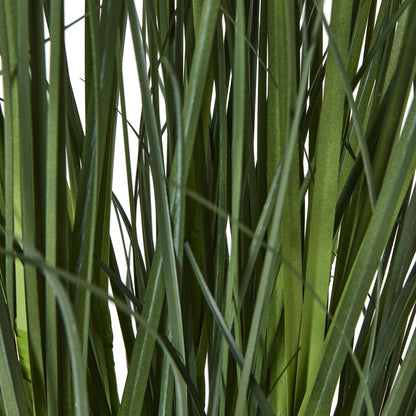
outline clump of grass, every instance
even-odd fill
[[[64,1],[0,1],[0,46],[3,92],[0,116],[0,283],[0,414],[118,414],[300,415],[351,414],[413,415],[415,407],[416,341],[413,332],[416,281],[414,272],[416,204],[413,190],[416,164],[416,109],[413,97],[415,74],[416,3],[410,0],[336,0],[329,17],[323,14],[323,1],[243,0],[144,1],[139,11],[134,1],[85,1],[85,14],[79,24],[85,25],[85,115],[80,113],[70,80],[71,62],[66,59]],[[132,38],[142,109],[130,109],[125,97],[130,81],[123,76],[126,37]],[[122,205],[115,179],[116,130],[122,138],[128,198]],[[125,351],[114,351],[108,300],[115,303]],[[128,372],[123,393],[119,398],[113,355],[126,355]],[[115,249],[110,216],[118,219],[123,247]]]

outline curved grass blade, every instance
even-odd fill
[[[392,390],[388,396],[381,415],[384,416],[393,416],[399,414],[399,410],[403,402],[409,401],[408,392],[411,391],[412,381],[414,378],[414,374],[416,370],[416,338],[412,337],[406,356],[402,364],[398,375]]]
[[[14,332],[11,325],[9,314],[2,290],[0,289],[0,376],[1,394],[5,410],[7,415],[17,415],[28,416],[29,414],[23,382],[14,339]]]
[[[145,398],[147,383],[143,383],[143,379],[148,380],[155,343],[155,341],[145,326],[139,325],[131,356],[131,360],[119,411],[119,416],[127,416],[135,412],[141,414]],[[156,329],[159,325],[164,299],[164,289],[162,273],[162,259],[160,245],[157,245],[148,281],[143,307],[142,315],[148,326]]]
[[[195,138],[203,96],[200,91],[201,85],[205,85],[208,71],[210,55],[207,51],[210,51],[212,46],[215,33],[220,0],[212,0],[208,2],[204,2],[201,12],[199,31],[197,36],[188,85],[184,99],[182,115],[183,120],[184,142],[184,150],[183,173],[185,180],[188,177],[195,140]],[[178,156],[175,154],[171,175],[175,178],[178,162]],[[170,195],[171,199],[175,199],[172,194],[176,190],[171,190]]]
[[[79,416],[85,416],[88,412],[88,400],[86,382],[86,367],[82,358],[81,346],[80,339],[73,309],[67,293],[58,277],[62,273],[58,273],[56,268],[52,267],[44,267],[45,263],[40,254],[30,245],[26,245],[26,249],[24,253],[20,254],[11,253],[1,249],[0,250],[2,254],[19,258],[26,263],[30,263],[34,267],[39,267],[43,272],[47,282],[51,287],[56,297],[63,319],[67,340],[69,347],[73,380],[73,386],[75,401],[75,414]]]
[[[136,290],[138,291],[139,300],[142,301],[144,297],[145,289],[144,274],[145,276],[145,268],[142,256],[140,251],[139,244],[137,238],[137,234],[134,230],[132,225],[129,220],[126,213],[123,208],[120,202],[114,193],[112,195],[112,201],[116,210],[121,216],[128,235],[130,239],[130,242],[133,248],[133,254],[135,257],[136,269],[136,273],[139,277],[136,276],[136,283],[138,283]]]
[[[215,301],[199,269],[199,267],[188,243],[186,241],[185,246],[185,251],[191,263],[194,272],[209,307],[220,328],[233,356],[240,368],[243,368],[244,358],[235,341],[224,318],[215,302]],[[268,415],[271,416],[275,414],[270,405],[264,393],[259,386],[256,380],[252,377],[250,377],[250,386],[255,396],[264,415]],[[220,359],[219,355],[216,359]]]
[[[67,295],[58,277],[83,289],[90,291],[92,295],[107,301],[109,300],[113,302],[119,310],[129,316],[133,316],[139,325],[140,324],[139,328],[144,328],[148,334],[160,345],[168,358],[172,367],[175,378],[183,378],[187,385],[198,410],[199,414],[203,415],[203,406],[197,394],[197,390],[188,375],[179,353],[174,347],[167,337],[157,331],[143,315],[131,310],[130,306],[123,300],[114,298],[105,290],[94,284],[88,282],[73,274],[59,268],[48,265],[37,250],[33,248],[28,249],[26,253],[12,253],[0,248],[0,254],[17,258],[36,267],[42,271],[48,282],[52,286],[63,315],[67,335],[72,334],[73,338],[68,340],[70,348],[74,348],[73,352],[74,356],[71,358],[74,375],[74,389],[79,389],[85,380],[85,369],[81,355],[80,340],[78,334],[73,312]],[[88,406],[88,400],[86,394],[86,389],[84,385],[83,394],[75,392],[77,403],[80,403],[77,398],[82,398],[83,402],[81,406],[78,406],[77,415],[86,415],[84,406]],[[161,263],[156,273],[161,277]],[[65,322],[66,317],[65,313],[68,313],[68,321]],[[140,379],[142,374],[140,371],[137,375]],[[147,303],[152,306],[155,302]],[[158,297],[153,297],[153,301]]]
[[[255,230],[251,237],[252,238],[248,254],[248,258],[242,279],[241,280],[239,296],[240,302],[240,309],[242,307],[252,273],[261,247],[264,247],[264,238],[272,215],[272,211],[276,201],[277,193],[281,171],[281,167],[280,164],[270,185],[266,200],[264,205],[258,222]]]
[[[127,4],[132,30],[132,34],[143,104],[144,121],[148,132],[149,138],[151,157],[150,163],[153,177],[157,216],[160,222],[159,234],[164,255],[164,263],[163,272],[169,312],[169,318],[172,330],[173,342],[185,361],[184,337],[183,332],[179,287],[178,273],[175,259],[174,246],[167,192],[164,179],[164,170],[158,130],[154,109],[152,105],[148,81],[144,46],[136,9],[133,1],[129,0]],[[179,381],[175,391],[177,410],[179,414],[187,414],[186,388],[183,382]]]
[[[387,38],[392,34],[396,27],[397,23],[409,5],[411,4],[412,0],[405,0],[391,18],[388,23],[384,28],[382,32],[380,32],[371,48],[365,56],[361,65],[354,77],[351,84],[354,89],[367,70],[375,56],[379,52]]]

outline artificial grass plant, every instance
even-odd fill
[[[416,293],[414,258],[416,246],[416,202],[413,190],[416,161],[416,105],[413,97],[416,71],[416,3],[411,0],[332,0],[331,12],[324,14],[323,0],[142,0],[85,0],[85,12],[75,24],[85,26],[84,51],[83,95],[74,96],[73,65],[66,52],[68,39],[63,0],[0,0],[0,43],[2,90],[0,120],[0,414],[155,415],[274,415],[413,415],[416,408],[416,338],[413,333]],[[133,70],[142,107],[129,107],[127,98],[131,81],[126,75],[125,44],[132,39],[135,63]],[[114,351],[109,302],[116,304],[124,351]],[[128,371],[123,390],[116,375],[114,355],[125,354]],[[120,201],[119,177],[126,181],[127,203]],[[122,152],[125,166],[115,165],[115,156]],[[111,219],[118,221],[119,231],[110,226]]]

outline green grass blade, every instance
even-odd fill
[[[323,18],[324,25],[327,32],[329,41],[334,58],[335,59],[345,93],[350,106],[358,140],[360,145],[361,153],[368,186],[370,200],[372,209],[374,209],[375,203],[377,198],[369,153],[365,139],[362,125],[355,102],[353,98],[353,92],[349,80],[348,75],[343,62],[346,57],[346,45],[340,45],[338,46],[331,28],[324,17]],[[340,53],[339,46],[344,46],[344,55]]]
[[[115,150],[116,115],[114,111],[118,97],[117,89],[116,50],[119,37],[123,46],[126,21],[126,13],[120,2],[108,1],[102,5],[98,29],[99,72],[100,88],[99,93],[100,99],[101,123],[100,130],[102,134],[98,148],[98,164],[99,190],[96,220],[102,227],[101,231],[95,233],[94,250],[107,262],[109,261],[110,245],[110,222],[111,200],[113,181],[113,169]],[[107,395],[113,412],[117,412],[119,401],[116,385],[116,378],[112,345],[113,341],[113,335],[109,310],[107,302],[92,300],[92,317],[94,337],[99,360],[100,368],[103,374]],[[108,277],[95,267],[93,270],[95,282],[108,291]]]
[[[143,407],[147,383],[143,383],[143,379],[148,379],[155,342],[146,329],[141,326],[139,326],[132,352],[130,365],[119,412],[119,416],[125,416],[129,415],[133,412],[141,412]],[[164,289],[162,271],[162,261],[161,250],[157,248],[155,254],[151,269],[144,302],[142,315],[150,327],[154,328],[158,327],[164,301]]]
[[[298,95],[295,107],[295,111],[289,137],[283,158],[283,164],[281,181],[274,211],[268,239],[268,243],[269,249],[266,255],[262,271],[253,314],[247,348],[241,380],[240,391],[247,391],[247,383],[251,370],[262,315],[267,312],[271,294],[273,290],[276,266],[275,261],[279,239],[283,208],[288,184],[291,166],[291,161],[293,160],[296,142],[296,136],[300,119],[304,96],[306,91],[307,73],[305,69],[301,75],[299,88],[303,93]],[[306,62],[309,63],[312,57],[313,48],[306,57]]]
[[[382,414],[384,416],[391,416],[399,414],[399,410],[402,403],[409,400],[408,393],[411,381],[414,377],[416,358],[416,339],[413,337],[411,341],[403,363],[402,364],[399,373],[392,389],[386,401]]]
[[[238,276],[239,254],[239,229],[237,221],[240,216],[240,206],[242,178],[243,147],[244,139],[244,133],[242,120],[245,114],[245,100],[246,66],[245,43],[244,39],[245,33],[245,14],[242,1],[237,2],[235,35],[236,43],[233,57],[234,61],[233,65],[235,72],[232,85],[233,97],[232,132],[231,191],[231,254],[227,277],[224,303],[225,301],[225,320],[230,327],[237,307],[235,306],[239,304],[238,295]],[[223,377],[227,378],[227,371],[226,373],[228,353],[224,347]],[[240,404],[243,406],[246,398],[244,393],[244,402]],[[241,415],[244,409],[241,409]]]
[[[270,74],[269,78],[267,110],[267,160],[266,165],[268,190],[269,196],[273,178],[281,160],[282,153],[287,146],[295,102],[295,94],[297,86],[296,47],[295,39],[297,28],[293,25],[294,19],[294,4],[282,1],[268,2],[268,16],[269,68]],[[280,282],[273,292],[268,315],[268,348],[271,349],[272,335],[278,327],[284,301],[287,306],[287,312],[284,316],[285,322],[285,336],[289,337],[284,343],[286,351],[285,355],[291,355],[290,350],[297,349],[300,318],[302,293],[300,284],[293,277],[288,269],[283,266],[282,271],[284,281]],[[297,271],[301,273],[301,240],[300,207],[298,195],[299,173],[299,158],[295,156],[291,164],[291,170],[283,214],[286,219],[282,224],[280,241],[284,252]],[[293,362],[289,372],[284,373],[284,381],[271,391],[271,401],[275,410],[279,412],[290,412],[293,401],[293,383],[296,370],[296,362]],[[271,362],[270,376],[273,380],[278,376],[285,365],[282,358]],[[277,80],[277,85],[271,82],[272,77]]]
[[[29,415],[24,387],[16,350],[12,327],[10,323],[10,318],[5,300],[2,292],[0,298],[0,347],[1,351],[0,358],[0,377],[1,393],[4,407],[7,415]]]
[[[151,101],[147,73],[144,49],[136,10],[133,1],[128,1],[128,7],[136,58],[143,103],[143,108],[145,123],[149,133],[149,142],[152,155],[151,161],[152,175],[153,173],[157,216],[160,221],[160,237],[165,261],[163,269],[169,312],[169,317],[171,324],[174,344],[185,361],[182,319],[182,314],[180,304],[178,275],[176,266],[168,200],[166,186],[164,180],[164,171],[159,139],[159,135],[155,115]],[[183,414],[187,407],[186,392],[184,384],[181,382],[176,387],[177,410],[179,414]]]
[[[375,340],[378,327],[379,318],[380,302],[380,295],[379,297],[381,283],[380,282],[382,274],[381,265],[379,267],[377,279],[375,283],[376,288],[375,311],[372,324],[372,328],[370,334],[369,343],[363,367],[363,375],[366,377],[361,380],[357,390],[357,392],[352,409],[351,414],[359,414],[363,398],[365,393],[363,383],[367,382],[369,369],[374,352],[375,348]]]
[[[298,79],[296,38],[298,35],[295,23],[295,7],[294,3],[284,1],[276,2],[277,45],[279,58],[277,70],[278,76],[277,82],[278,86],[279,131],[276,145],[282,147],[277,153],[282,153],[287,145],[287,140],[290,136],[291,120],[295,105]],[[282,256],[298,274],[302,272],[302,243],[303,237],[301,219],[301,205],[299,201],[300,167],[300,158],[295,156],[292,161],[284,207],[282,215],[284,219],[281,226],[281,244]],[[303,295],[303,289],[301,283],[296,278],[292,271],[284,263],[281,272],[283,277],[284,329],[285,363],[289,362],[298,349]],[[280,386],[285,390],[284,394],[277,398],[277,409],[285,409],[290,415],[293,411],[296,381],[296,360],[292,360],[292,365],[288,366],[283,376],[286,387],[281,382],[276,389],[278,397]],[[282,370],[277,368],[275,374]],[[272,299],[271,308],[275,305]],[[269,167],[275,170],[275,165]]]
[[[310,221],[307,239],[308,250],[307,254],[305,282],[313,288],[314,294],[318,295],[322,302],[326,302],[331,267],[332,251],[333,219],[335,215],[338,165],[341,143],[339,139],[342,131],[344,107],[344,90],[334,54],[330,51],[326,65],[325,91],[319,125],[316,148],[317,158],[314,182],[309,209]],[[303,306],[300,339],[300,350],[298,363],[296,400],[298,407],[301,402],[301,398],[309,388],[315,377],[318,364],[315,357],[319,355],[323,345],[325,332],[326,314],[317,303],[313,295],[306,289]],[[334,34],[343,62],[347,57],[351,14],[351,2],[345,1],[332,9],[331,25],[333,25]]]
[[[137,233],[133,229],[133,227],[128,218],[126,213],[123,208],[120,202],[117,198],[114,193],[112,199],[116,211],[117,219],[120,215],[130,240],[130,243],[133,248],[133,256],[135,256],[134,263],[135,261],[135,282],[138,299],[142,301],[144,297],[145,285],[144,279],[145,273],[145,267],[143,259],[140,251],[139,244],[137,238]],[[126,252],[125,256],[127,263],[129,257]],[[123,241],[124,243],[124,236]]]
[[[191,164],[191,160],[199,117],[203,96],[200,92],[201,85],[205,85],[208,71],[210,55],[206,52],[211,50],[212,45],[216,28],[219,5],[219,0],[213,0],[208,2],[204,2],[201,12],[199,31],[196,40],[195,49],[192,61],[191,71],[189,77],[188,85],[184,99],[182,115],[183,120],[184,142],[184,151],[183,174],[187,179]],[[175,157],[171,174],[175,177],[175,172],[178,167],[177,155]],[[172,194],[170,194],[172,200]]]
[[[61,78],[63,58],[63,1],[56,1],[51,6],[51,59],[48,127],[47,150],[46,197],[46,229],[45,260],[53,266],[57,264],[58,249],[57,245],[58,241],[58,190],[59,166],[62,159],[59,154],[66,151],[62,142],[62,129],[63,117],[62,117],[64,101],[63,83]],[[51,288],[48,288],[46,294],[46,328],[47,332],[46,345],[48,353],[46,357],[46,381],[48,414],[59,414],[58,371],[58,341],[59,337],[57,309],[55,296]]]
[[[93,94],[89,102],[86,94],[87,112],[95,116],[87,116],[87,141],[84,145],[82,160],[83,166],[81,183],[82,197],[77,199],[76,215],[74,229],[75,238],[73,240],[72,263],[74,268],[76,263],[81,270],[77,270],[88,282],[92,282],[94,239],[96,224],[95,220],[98,201],[97,189],[98,183],[99,145],[102,132],[100,124],[101,114],[100,108],[98,62],[98,34],[96,16],[92,12],[88,18],[87,36],[91,37],[91,45],[86,50],[86,54],[91,54]],[[90,317],[90,293],[80,291],[77,297],[76,306],[76,315],[82,341],[82,349],[85,365],[87,361],[88,333]],[[95,10],[92,0],[86,2],[89,10]],[[73,260],[73,256],[78,256],[77,260]],[[89,108],[93,109],[90,113]]]
[[[357,85],[358,81],[362,78],[365,71],[367,70],[375,56],[380,50],[386,40],[392,33],[395,29],[397,23],[409,5],[411,4],[412,0],[405,0],[395,12],[387,24],[379,34],[375,38],[368,37],[372,42],[374,41],[370,50],[366,53],[362,63],[360,67],[352,80],[352,84],[353,88]],[[381,7],[380,13],[378,19],[382,19],[383,12],[383,7]],[[387,3],[383,1],[382,6]]]
[[[199,267],[188,243],[185,243],[185,250],[190,260],[197,279],[206,300],[211,311],[218,323],[225,339],[229,346],[230,350],[239,366],[243,366],[244,359],[229,329],[227,324],[206,284],[205,280],[200,271]],[[252,378],[250,378],[250,382],[252,390],[258,401],[263,414],[268,415],[274,415],[274,413],[262,390],[258,386],[256,381]]]
[[[81,344],[76,321],[72,306],[66,290],[58,278],[59,275],[66,275],[56,268],[52,267],[46,265],[42,256],[31,244],[27,243],[25,253],[17,255],[0,249],[1,254],[9,256],[17,257],[34,268],[39,267],[45,277],[47,282],[51,287],[54,293],[63,317],[63,322],[70,353],[71,364],[73,385],[75,402],[74,407],[76,416],[83,416],[88,414],[88,400],[86,382],[86,368],[82,359]],[[81,283],[83,281],[78,278]]]
[[[396,299],[396,305],[389,315],[390,318],[384,326],[383,330],[380,334],[368,378],[368,385],[374,396],[381,377],[384,372],[383,365],[391,355],[396,347],[397,343],[401,338],[409,315],[415,299],[415,271],[413,270],[409,277],[407,282],[400,294]]]
[[[16,28],[18,60],[18,112],[19,134],[19,149],[18,154],[20,158],[20,185],[22,200],[22,234],[25,244],[36,245],[36,234],[34,181],[33,138],[31,108],[29,62],[28,49],[29,51],[29,4],[23,0],[19,0],[17,4],[17,24]],[[46,398],[44,368],[44,356],[42,348],[41,320],[43,319],[40,306],[43,301],[42,286],[39,282],[35,267],[28,265],[24,268],[25,280],[25,294],[19,292],[16,296],[25,296],[27,304],[27,316],[29,339],[29,348],[32,384],[34,395],[34,403],[36,410],[42,414],[46,411]]]
[[[120,39],[117,39],[116,56],[117,56],[116,63],[120,94],[120,98],[122,121],[125,157],[128,191],[130,210],[132,235],[130,237],[133,242],[133,255],[136,270],[139,268],[138,261],[141,257],[140,251],[138,249],[137,227],[136,216],[136,206],[133,191],[133,180],[131,164],[131,159],[129,147],[129,140],[126,115],[127,115],[124,87],[124,83],[122,73],[122,61]],[[142,298],[145,293],[141,293]]]
[[[172,398],[174,397],[174,386],[172,374],[171,374],[167,357],[165,355],[162,359],[162,368],[160,371],[161,375],[160,386],[159,411],[159,416],[163,416],[164,414],[169,415],[173,415],[173,402]],[[170,337],[172,336],[171,332],[168,327],[166,331],[168,336]]]
[[[273,211],[276,200],[281,170],[280,165],[270,185],[269,191],[254,233],[252,237],[245,269],[241,280],[239,297],[240,301],[240,308],[243,303],[254,267],[259,254],[259,252],[264,243],[264,239]]]
[[[6,29],[5,9],[4,0],[0,4],[0,40],[2,47],[2,72],[4,95],[5,99],[4,106],[4,161],[5,183],[4,194],[10,195],[8,199],[4,197],[5,203],[5,209],[4,213],[5,221],[5,249],[11,252],[13,248],[14,218],[14,188],[13,184],[14,180],[13,153],[13,140],[14,136],[13,131],[12,113],[13,109],[12,104],[11,70],[9,57],[8,36]],[[7,257],[5,261],[5,289],[11,323],[14,325],[15,310],[15,280],[13,258]]]
[[[374,213],[363,241],[335,315],[333,322],[326,338],[317,375],[312,388],[305,400],[300,414],[313,415],[328,411],[331,405],[332,397],[339,374],[344,362],[346,351],[340,333],[344,335],[347,339],[351,338],[364,300],[369,287],[391,225],[386,228],[386,222],[392,224],[401,204],[403,188],[407,189],[409,184],[406,180],[408,172],[415,172],[414,155],[416,148],[416,144],[412,138],[416,127],[416,119],[414,118],[408,122],[412,126],[408,134],[402,138],[393,150],[386,172],[385,181],[381,189]]]
[[[71,364],[73,375],[73,384],[75,400],[75,414],[79,415],[79,416],[88,414],[88,401],[86,383],[86,371],[83,363],[80,340],[78,334],[77,327],[71,304],[67,296],[67,294],[61,283],[56,278],[56,276],[52,276],[48,279],[48,274],[46,274],[48,282],[52,287],[58,302],[61,312],[64,317],[63,319],[68,342],[70,349]]]
[[[182,118],[181,111],[182,105],[180,88],[179,83],[174,73],[174,69],[168,60],[162,57],[161,61],[169,77],[172,85],[173,97],[173,108],[175,109],[174,114],[170,116],[175,119],[176,132],[177,144],[176,142],[177,166],[178,166],[175,177],[171,178],[175,184],[176,191],[174,194],[174,199],[170,203],[170,211],[177,214],[177,216],[173,218],[173,241],[176,255],[179,267],[182,268],[183,260],[183,247],[185,220],[185,178],[183,174],[184,152],[183,135]]]
[[[219,143],[218,156],[218,208],[226,212],[228,195],[227,194],[227,181],[228,177],[227,170],[228,161],[227,154],[227,114],[226,109],[227,87],[224,46],[221,27],[218,23],[217,27],[216,40],[217,59],[213,58],[217,101],[218,103],[218,139]],[[214,256],[214,273],[215,277],[214,296],[217,305],[222,305],[225,284],[226,266],[226,258],[228,251],[226,237],[226,230],[227,216],[217,216],[215,249]],[[221,371],[222,343],[220,340],[220,328],[214,322],[212,340],[213,350],[212,354],[213,358],[213,362],[210,367],[209,378],[209,386],[210,390],[208,406],[208,414],[218,414],[222,388],[221,381]]]

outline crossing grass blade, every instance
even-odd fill
[[[29,412],[25,395],[23,380],[21,373],[14,341],[12,337],[13,332],[10,322],[10,318],[6,303],[3,294],[0,298],[0,309],[1,313],[0,330],[0,335],[1,355],[0,360],[1,377],[0,381],[2,388],[2,407],[7,414],[14,415],[20,414],[23,415],[29,415]]]
[[[355,301],[359,304],[360,300],[357,295],[361,292],[361,302],[365,297],[372,280],[372,274],[377,264],[377,257],[381,255],[382,248],[387,235],[386,229],[381,226],[389,217],[391,223],[400,206],[400,195],[403,187],[408,185],[402,182],[408,171],[414,172],[415,166],[412,160],[415,149],[415,144],[410,135],[403,139],[393,152],[386,174],[387,181],[381,191],[373,218],[370,224],[361,248],[334,319],[339,323],[343,322],[341,327],[347,337],[351,336],[354,329],[354,323],[358,318],[358,309],[354,307]],[[327,335],[324,352],[325,360],[321,363],[311,395],[303,410],[307,414],[318,414],[329,409],[333,392],[335,388],[337,367],[342,365],[343,360],[339,349],[341,342],[335,327]],[[348,293],[354,289],[355,298],[351,298]],[[393,187],[396,197],[391,199]],[[322,368],[331,365],[331,370]],[[354,313],[353,317],[348,315]]]

